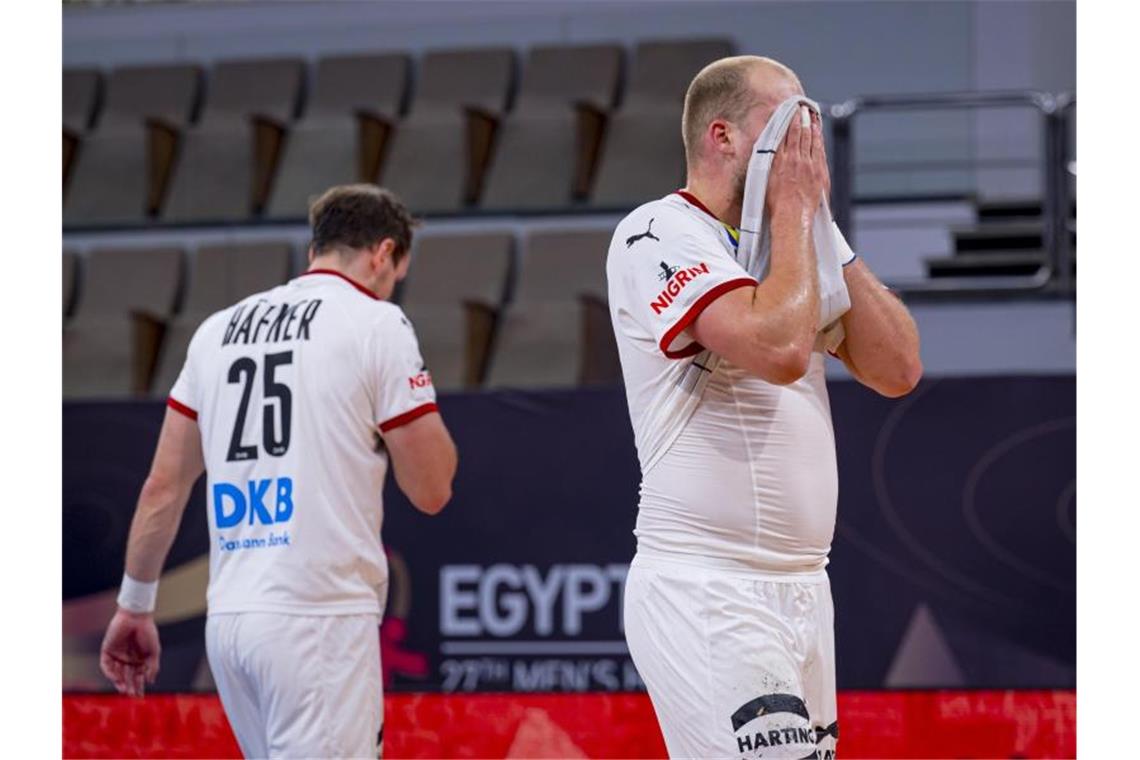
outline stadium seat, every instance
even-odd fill
[[[62,79],[62,106],[63,128],[81,134],[88,130],[94,118],[99,99],[100,89],[100,73],[97,69],[83,68],[79,69],[64,69]]]
[[[375,182],[387,135],[398,117],[406,93],[410,64],[409,59],[404,53],[374,56],[353,56],[326,58],[318,62],[315,85],[303,119],[290,130],[282,156],[280,168],[269,198],[266,215],[273,218],[305,219],[311,198],[330,186],[354,182]]]
[[[506,308],[499,325],[488,381],[491,387],[560,387],[615,382],[621,378],[608,314],[605,262],[612,233],[608,230],[533,231],[524,242],[522,260],[513,298]]]
[[[514,54],[511,49],[480,49],[476,50],[428,53],[422,60],[411,113],[396,128],[391,147],[380,174],[381,183],[396,192],[412,211],[422,213],[457,212],[476,198],[491,149],[495,121],[505,108],[512,77]]]
[[[118,397],[145,392],[160,335],[153,327],[173,311],[181,283],[183,251],[177,248],[152,249],[102,249],[90,253],[85,262],[82,290],[74,315],[63,332],[63,393],[65,398]]]
[[[438,390],[452,390],[477,387],[484,376],[494,324],[508,284],[514,242],[511,233],[490,232],[475,234],[422,236],[415,240],[410,270],[401,290],[400,303],[415,327],[424,359]]]
[[[94,69],[64,69],[62,79],[62,149],[63,187],[66,192],[80,138],[88,131],[94,118],[100,94],[100,73]]]
[[[178,223],[222,222],[243,221],[260,211],[268,192],[287,126],[295,115],[302,90],[304,63],[295,59],[262,59],[219,63],[213,69],[208,80],[204,111],[197,124],[180,139],[179,155],[161,216],[164,221]]]
[[[139,223],[145,221],[169,170],[173,156],[173,134],[188,124],[198,93],[201,72],[193,65],[130,67],[114,70],[108,78],[106,100],[96,131],[81,140],[64,206],[64,224],[69,225],[89,225]]]
[[[78,255],[75,251],[64,249],[62,263],[62,314],[65,319],[70,312],[76,293],[78,274]]]
[[[173,385],[183,365],[190,340],[200,323],[211,314],[255,293],[269,289],[287,281],[291,272],[292,245],[286,242],[268,242],[262,243],[213,245],[200,248],[190,259],[190,269],[184,306],[179,314],[167,322],[152,387],[152,394],[165,396]]]
[[[524,66],[520,91],[514,110],[498,125],[496,149],[488,175],[481,206],[488,209],[550,209],[568,206],[585,187],[599,146],[601,121],[612,106],[618,87],[622,56],[621,48],[615,45],[541,47],[531,50]]]
[[[599,208],[629,208],[662,196],[683,184],[685,168],[680,126],[684,96],[689,84],[698,71],[710,62],[733,53],[732,42],[721,39],[644,42],[637,46],[625,99],[619,111],[609,120],[595,183],[590,199],[592,205]]]

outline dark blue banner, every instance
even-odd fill
[[[907,398],[888,401],[849,381],[830,385],[840,469],[839,519],[830,570],[836,607],[839,688],[922,687],[1075,687],[1075,380],[1065,377],[927,380]],[[396,690],[584,691],[641,688],[624,646],[620,601],[633,543],[639,473],[623,394],[619,388],[557,392],[493,392],[443,397],[440,407],[461,451],[453,502],[438,517],[423,516],[411,507],[390,481],[386,489],[384,537],[392,567],[388,608],[381,634],[387,687]],[[93,659],[119,581],[130,517],[150,460],[164,408],[157,403],[65,403],[63,516],[65,688],[102,688]],[[199,484],[171,552],[158,605],[164,650],[161,690],[210,688],[202,640],[206,510]]]

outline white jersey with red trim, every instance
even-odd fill
[[[835,526],[837,495],[836,456],[822,352],[813,352],[806,376],[784,387],[768,383],[704,349],[693,338],[690,327],[705,307],[729,290],[757,284],[736,259],[736,235],[690,195],[675,193],[637,208],[617,225],[606,262],[609,302],[642,473],[641,495],[636,530],[639,554],[681,555],[686,559],[779,572],[812,572],[826,565]]]
[[[207,473],[207,504],[210,539],[210,580],[207,596],[209,613],[268,612],[314,615],[381,613],[386,594],[387,564],[381,540],[382,492],[388,461],[380,442],[383,433],[436,410],[434,389],[421,357],[414,331],[401,310],[336,272],[316,270],[266,292],[255,294],[205,320],[192,339],[184,367],[170,394],[169,406],[198,421]]]

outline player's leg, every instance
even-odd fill
[[[240,666],[241,652],[238,644],[241,615],[212,615],[207,617],[206,634],[206,645],[207,657],[217,690],[229,723],[245,758],[262,758],[268,756],[264,719],[259,706],[259,696],[255,685]]]
[[[815,751],[800,678],[802,659],[797,631],[785,616],[782,584],[761,584],[745,575],[639,557],[634,560],[626,583],[625,626],[630,652],[648,690],[671,757],[728,757],[803,758]]]
[[[839,731],[837,718],[836,673],[834,645],[834,614],[829,582],[825,580],[818,585],[815,615],[816,630],[804,671],[804,679],[807,702],[817,743],[819,760],[830,760],[835,757]]]
[[[708,693],[709,670],[708,649],[704,635],[704,617],[699,568],[686,575],[638,556],[633,559],[626,581],[623,606],[625,635],[632,659],[647,688],[670,758],[711,756],[711,748],[707,741],[708,727],[713,712]]]
[[[362,757],[375,758],[380,754],[383,722],[383,701],[381,659],[378,616],[372,615],[330,617],[325,624],[325,666],[329,674],[323,701],[326,712],[325,718],[333,737],[332,756],[357,758]]]
[[[256,671],[264,706],[269,757],[377,757],[377,744],[382,718],[378,619],[375,615],[333,616],[260,615],[262,630],[250,636],[258,640],[258,651],[249,664]]]
[[[710,614],[708,624],[716,707],[715,739],[718,755],[745,758],[793,758],[797,760],[812,756],[816,748],[801,674],[805,658],[804,627],[801,621],[805,601],[799,584],[724,574],[709,585],[710,598],[721,600]]]

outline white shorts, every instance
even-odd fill
[[[307,616],[268,613],[210,614],[206,627],[207,658],[227,717],[245,758],[288,757],[321,758],[378,758],[383,720],[383,705],[378,622],[377,615]]]
[[[639,554],[632,561],[625,588],[624,609],[625,632],[632,659],[646,685],[671,757],[796,758],[833,758],[838,735],[835,682],[833,612],[829,583],[825,570],[811,575],[762,574],[678,562]]]

